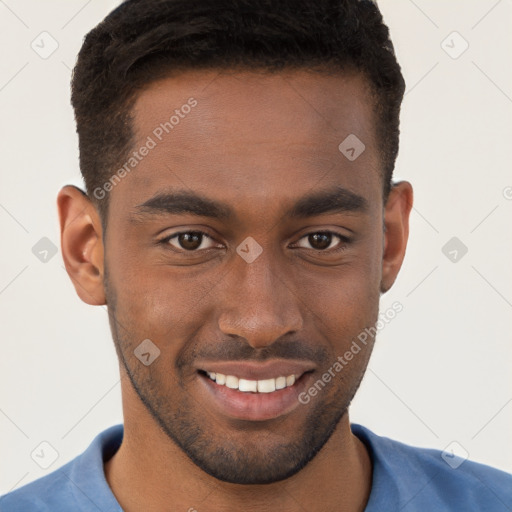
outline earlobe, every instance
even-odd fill
[[[67,272],[71,279],[78,295],[86,303],[92,305],[102,305],[106,304],[103,279],[104,273],[104,253],[101,222],[98,212],[88,197],[81,190],[74,186],[68,184],[60,190],[57,199],[61,236],[61,245],[64,262]]]
[[[404,181],[395,183],[390,193],[384,209],[384,244],[382,264],[381,293],[387,292],[392,286],[397,276],[402,264],[405,255],[409,232],[409,217],[413,202],[413,189],[409,182]]]

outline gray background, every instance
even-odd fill
[[[381,333],[366,376],[352,408],[352,421],[361,423],[379,433],[414,445],[452,449],[475,460],[512,472],[512,411],[511,362],[512,271],[511,267],[512,149],[512,4],[510,0],[381,0],[379,4],[390,29],[408,86],[403,106],[401,147],[395,177],[411,181],[416,190],[408,253],[396,285],[382,300],[382,311],[398,300],[404,309]],[[56,200],[58,189],[67,182],[82,186],[78,165],[77,139],[69,97],[70,74],[83,37],[119,2],[92,0],[0,0],[0,30],[2,57],[0,66],[1,152],[0,222],[2,239],[0,286],[1,341],[0,374],[0,494],[47,474],[83,451],[99,431],[122,420],[118,371],[105,308],[88,306],[79,300],[64,269],[60,253]],[[444,246],[455,236],[455,245]],[[469,250],[464,256],[461,243]]]

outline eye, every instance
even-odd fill
[[[201,231],[183,231],[166,237],[159,242],[165,245],[170,245],[179,252],[198,252],[215,247],[214,239],[206,233]],[[320,231],[310,233],[302,237],[296,245],[300,247],[322,252],[336,252],[345,249],[350,240],[348,237],[331,231]],[[336,247],[337,240],[339,247]]]
[[[340,234],[330,231],[321,231],[319,232],[309,233],[300,239],[297,245],[304,248],[308,248],[319,251],[330,252],[334,252],[345,249],[346,245],[350,242],[349,238]],[[331,251],[332,248],[336,241],[340,242],[338,247]],[[308,243],[311,247],[307,247]]]
[[[184,232],[179,232],[167,237],[160,242],[164,244],[168,244],[181,251],[195,252],[213,247],[213,245],[208,246],[208,243],[213,243],[213,239],[208,234],[201,231],[188,231]]]

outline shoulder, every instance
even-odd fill
[[[85,451],[66,464],[49,474],[0,497],[0,512],[61,512],[88,510],[92,507],[107,512],[121,510],[107,484],[104,473],[103,462],[112,456],[117,450],[122,442],[123,432],[123,424],[111,427],[97,435]]]
[[[484,510],[490,512],[507,511],[512,509],[512,475],[494,468],[459,457],[448,451],[415,447],[384,437],[379,436],[362,426],[353,424],[352,431],[366,446],[371,456],[374,468],[374,479],[370,498],[376,497],[391,500],[405,511],[425,510],[425,506],[437,510]]]
[[[76,504],[72,502],[73,494],[70,484],[69,473],[79,456],[60,468],[47,475],[1,497],[0,498],[0,512],[30,512],[34,511],[43,512],[51,511],[56,512],[64,510],[63,505],[72,509]]]

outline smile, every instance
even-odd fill
[[[219,385],[225,386],[231,389],[247,393],[271,393],[294,385],[295,381],[301,376],[293,374],[286,376],[282,376],[260,380],[252,380],[241,378],[236,376],[213,372],[206,372],[210,379],[217,383]]]
[[[274,419],[289,414],[300,405],[298,397],[307,387],[314,375],[315,366],[312,362],[275,360],[263,363],[226,361],[222,362],[198,361],[196,368],[198,379],[197,397],[202,403],[204,408],[227,418],[252,421],[262,421]]]

